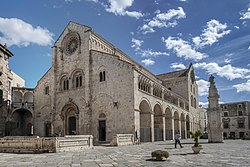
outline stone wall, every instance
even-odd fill
[[[91,105],[92,117],[92,121],[91,125],[94,136],[94,140],[97,141],[98,139],[98,121],[100,118],[100,114],[105,114],[106,128],[106,140],[111,141],[114,134],[120,133],[134,133],[134,99],[133,92],[134,88],[133,77],[133,69],[132,65],[124,61],[119,60],[117,56],[115,56],[95,51],[91,51],[91,84],[91,92],[92,100]],[[106,73],[106,80],[100,83],[99,73],[104,70]]]
[[[135,144],[134,135],[132,134],[118,134],[114,135],[112,140],[111,145],[116,146],[128,145],[132,145]]]
[[[35,153],[56,152],[60,152],[69,151],[80,150],[89,148],[93,148],[93,136],[89,135],[73,135],[75,136],[70,136],[60,137],[40,138],[35,136],[33,137],[23,137],[19,136],[13,137],[5,137],[0,139],[0,152],[17,153]]]
[[[35,89],[34,90],[34,134],[40,136],[45,136],[45,124],[49,122],[50,124],[53,120],[52,119],[53,109],[52,111],[53,106],[52,99],[53,101],[54,93],[53,89],[54,85],[53,78],[54,78],[54,74],[52,69],[49,69],[45,75],[39,80],[37,85]],[[49,87],[49,93],[47,94],[45,94],[45,88],[48,87]]]

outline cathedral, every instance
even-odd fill
[[[70,135],[93,135],[95,142],[108,142],[112,141],[113,136],[117,134],[132,134],[142,142],[150,142],[157,141],[172,140],[176,132],[180,132],[183,138],[189,138],[188,131],[192,131],[203,128],[201,121],[202,114],[199,109],[198,102],[198,90],[195,78],[194,70],[191,63],[187,69],[158,75],[153,74],[109,42],[93,31],[91,27],[72,22],[69,23],[54,44],[52,48],[52,66],[37,83],[37,85],[34,89],[20,88],[15,87],[16,92],[23,91],[22,95],[27,94],[27,100],[23,101],[22,105],[16,108],[12,108],[7,117],[15,122],[16,126],[12,131],[13,135],[61,136]],[[14,103],[17,98],[13,97],[12,102]],[[31,91],[33,96],[28,96]],[[14,114],[21,110],[18,114]]]

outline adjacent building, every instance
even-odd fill
[[[0,44],[0,112],[0,136],[4,136],[6,131],[6,123],[8,119],[11,114],[11,107],[12,99],[13,87],[24,87],[25,83],[24,79],[23,79],[15,73],[9,69],[9,60],[13,55],[13,53],[8,49],[6,45],[4,45]]]
[[[241,101],[243,102],[237,102],[227,103],[221,104],[221,106],[223,114],[223,126],[224,132],[223,134],[224,138],[229,139],[237,139],[250,138],[250,102],[246,101]]]

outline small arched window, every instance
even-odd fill
[[[99,74],[100,82],[106,81],[106,72],[105,71],[101,71]]]
[[[191,105],[193,108],[194,104],[193,106],[194,102],[193,99],[194,101],[193,96],[192,94],[190,98],[191,98]]]
[[[197,107],[196,102],[196,98],[194,98],[194,108],[196,108]]]
[[[81,73],[82,72],[77,72],[74,74],[73,81],[73,85],[75,88],[82,87],[83,83],[83,77]]]
[[[69,79],[67,77],[63,77],[61,80],[61,90],[68,90],[69,88]]]

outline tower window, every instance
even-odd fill
[[[45,89],[45,95],[49,95],[49,86],[46,86]]]
[[[69,88],[69,81],[70,80],[66,79],[64,80],[63,81],[63,90],[68,90]]]
[[[99,73],[100,81],[101,82],[105,81],[106,80],[106,76],[105,71],[103,71]]]

